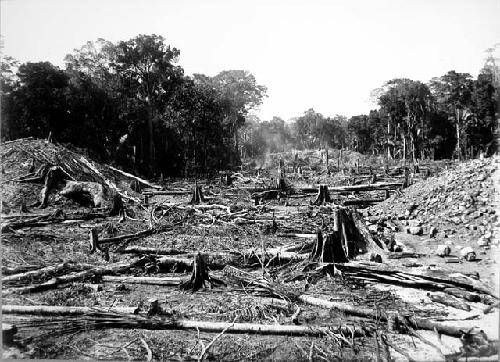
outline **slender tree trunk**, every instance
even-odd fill
[[[148,154],[148,167],[150,171],[151,173],[153,169],[154,157],[154,146],[153,125],[153,108],[151,103],[149,101],[148,106],[148,137],[149,141]]]
[[[460,131],[460,110],[458,109],[455,110],[456,116],[456,135],[457,139],[456,148],[456,152],[459,160],[461,160],[462,159],[461,154],[461,150]]]
[[[404,134],[402,134],[403,144],[403,159],[406,163],[406,138]]]

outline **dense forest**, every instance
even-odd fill
[[[1,68],[2,124],[1,132],[2,141],[25,137],[49,138],[81,148],[100,160],[117,164],[131,171],[151,176],[159,174],[177,176],[207,173],[238,166],[242,157],[256,157],[267,153],[296,149],[331,147],[351,149],[363,153],[376,154],[391,158],[418,160],[422,158],[458,158],[475,157],[480,151],[490,154],[496,150],[495,135],[498,113],[500,75],[494,60],[488,59],[475,80],[470,74],[452,71],[430,80],[427,84],[409,79],[392,79],[371,94],[380,107],[367,115],[326,117],[310,108],[301,116],[286,121],[277,117],[267,121],[260,121],[251,111],[260,105],[266,96],[266,87],[258,84],[251,73],[241,70],[226,70],[212,77],[200,74],[187,76],[178,62],[181,51],[168,45],[163,37],[155,35],[140,35],[132,39],[115,43],[101,39],[86,44],[65,57],[65,70],[46,62],[20,64],[10,57],[4,57]]]

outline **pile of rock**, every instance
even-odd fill
[[[382,203],[372,206],[366,213],[367,218],[378,219],[379,223],[388,220],[398,220],[408,233],[416,235],[428,234],[431,238],[436,236],[444,238],[456,233],[470,236],[479,247],[486,247],[497,242],[493,233],[494,226],[498,224],[498,217],[494,203],[494,189],[492,175],[496,169],[495,158],[480,160],[473,160],[458,164],[453,169],[447,170],[436,176],[415,184],[404,190],[402,194],[393,196]]]

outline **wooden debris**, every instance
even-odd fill
[[[17,328],[14,324],[4,323],[2,321],[2,344],[6,346],[14,345],[13,344],[14,336],[17,332]]]
[[[204,260],[201,254],[197,253],[194,258],[193,263],[192,274],[190,280],[185,282],[181,284],[181,288],[185,290],[189,289],[195,292],[201,288],[206,286],[206,282],[209,282],[210,286],[223,284],[221,281],[209,276],[207,268]]]
[[[201,187],[196,183],[194,187],[192,197],[189,203],[192,204],[199,204],[205,202],[205,201]]]
[[[318,193],[315,200],[311,202],[311,204],[316,205],[322,205],[327,203],[331,203],[332,201],[327,185],[319,185]]]
[[[66,180],[72,180],[72,177],[65,172],[61,167],[57,166],[51,166],[48,170],[45,176],[44,185],[43,189],[41,191],[40,200],[39,204],[41,209],[47,207],[48,199],[49,195],[54,187],[56,187],[57,184]]]
[[[38,292],[56,288],[61,285],[78,281],[93,277],[100,276],[108,274],[121,273],[125,272],[142,262],[141,260],[136,260],[128,263],[116,263],[103,266],[97,266],[92,269],[82,271],[53,278],[46,282],[23,287],[6,289],[2,289],[2,295],[17,294],[25,294]]]
[[[103,276],[102,279],[103,282],[113,283],[134,284],[156,285],[160,285],[173,286],[180,285],[186,278],[174,277],[143,277],[121,276]]]
[[[96,314],[101,313],[110,313],[133,314],[138,314],[140,308],[134,307],[113,307],[109,308],[105,307],[88,307],[66,306],[35,305],[34,306],[16,305],[2,305],[2,314],[37,315],[53,316],[74,315]]]

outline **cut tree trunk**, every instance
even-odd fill
[[[120,276],[103,276],[102,279],[103,282],[115,283],[132,284],[160,285],[169,286],[176,286],[181,284],[185,278],[175,277],[142,277]]]
[[[339,302],[333,302],[307,295],[301,295],[297,298],[303,302],[309,304],[328,309],[332,309],[340,311],[346,314],[373,319],[375,319],[386,322],[392,320],[391,323],[398,322],[395,324],[407,325],[416,329],[434,330],[440,333],[456,337],[460,337],[465,334],[466,334],[470,327],[465,328],[451,325],[430,320],[428,318],[414,317],[407,317],[399,315],[397,312],[391,312],[389,313],[369,308],[365,308],[354,306]]]
[[[314,205],[321,205],[332,202],[329,191],[327,185],[319,185],[319,188],[318,193],[315,200],[311,202]]]
[[[299,336],[322,337],[332,334],[340,334],[348,338],[361,337],[370,335],[370,331],[362,327],[353,325],[329,326],[311,326],[285,325],[278,325],[243,323],[219,322],[212,322],[182,319],[151,317],[147,317],[139,315],[117,313],[113,315],[105,309],[98,312],[93,312],[91,308],[87,308],[90,310],[89,319],[85,325],[85,329],[94,327],[99,328],[105,327],[112,328],[143,329],[150,330],[196,330],[201,332],[216,333],[224,332],[228,334],[249,334],[272,335]],[[74,323],[71,317],[78,318],[82,318],[82,311],[75,309],[79,307],[61,307],[64,308],[72,308],[74,312],[66,316],[68,323]],[[5,315],[16,314],[20,309],[14,307],[19,307],[26,308],[23,306],[2,306],[2,311]],[[37,306],[33,306],[32,312],[27,314],[40,315],[45,315],[42,313],[38,313]],[[102,317],[102,323],[100,323],[99,317]],[[44,310],[40,312],[45,312],[48,310]],[[50,314],[47,316],[54,316]]]
[[[89,264],[75,264],[71,262],[65,262],[60,264],[49,266],[34,270],[29,271],[22,273],[10,275],[2,278],[2,284],[5,285],[11,283],[19,282],[35,278],[40,278],[47,275],[51,274],[55,274],[70,268],[74,268],[80,266],[86,269],[92,266]]]
[[[85,206],[98,207],[105,205],[106,197],[106,191],[103,185],[99,183],[93,182],[68,181],[65,186],[60,192],[60,194],[68,198],[72,199],[81,204]]]
[[[138,314],[140,308],[134,307],[87,307],[65,306],[35,305],[36,306],[13,305],[2,305],[2,314],[36,315],[54,316],[75,315],[80,315],[106,313]]]
[[[104,266],[96,266],[95,268],[65,275],[53,278],[45,283],[38,284],[17,288],[5,289],[2,291],[2,295],[17,294],[25,294],[54,289],[61,285],[83,280],[88,278],[110,274],[122,273],[127,271],[138,264],[143,260],[137,260],[127,263],[117,263]]]
[[[47,207],[48,199],[49,195],[52,190],[57,184],[66,180],[72,180],[72,177],[65,172],[61,167],[57,166],[50,167],[45,176],[44,186],[41,192],[40,199],[40,208],[44,208]]]
[[[195,188],[194,186],[192,197],[190,201],[190,204],[199,204],[205,202],[205,201],[201,187],[196,184],[195,183]]]
[[[187,290],[189,289],[194,292],[206,286],[206,282],[209,282],[211,288],[212,286],[219,284],[223,284],[222,282],[210,276],[203,257],[200,253],[197,253],[194,258],[193,263],[192,274],[190,280],[185,282],[181,284],[181,289]]]

